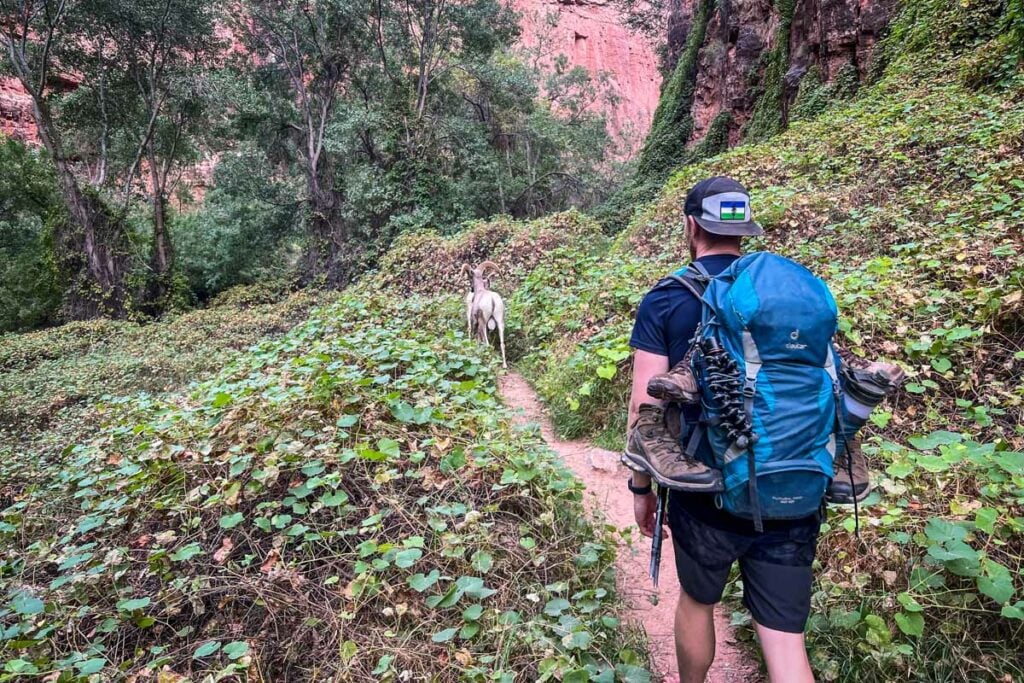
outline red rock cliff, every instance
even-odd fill
[[[39,142],[31,110],[31,99],[15,78],[0,78],[0,134],[10,137],[35,145]]]
[[[660,93],[661,78],[655,47],[648,40],[626,28],[619,11],[607,0],[513,0],[513,6],[521,14],[522,42],[527,49],[539,48],[548,62],[563,53],[571,66],[583,66],[595,77],[602,73],[607,75],[610,88],[619,101],[610,104],[595,104],[606,116],[610,132],[623,143],[626,153],[634,152],[647,133]]]
[[[733,115],[728,139],[734,144],[739,141],[762,93],[774,87],[781,87],[781,115],[784,122],[803,77],[816,65],[825,83],[832,82],[849,65],[862,80],[866,76],[874,47],[883,34],[897,0],[719,0],[710,15],[704,40],[697,57],[697,69],[692,105],[693,128],[692,141],[702,140],[715,116],[725,110]],[[678,57],[689,34],[698,4],[705,0],[676,0],[670,10],[668,39],[671,52]],[[778,49],[784,52],[784,74],[779,84],[768,83],[767,66]]]

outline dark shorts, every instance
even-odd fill
[[[669,520],[675,551],[677,573],[683,589],[697,602],[710,605],[720,601],[733,563],[738,560],[743,584],[743,603],[757,622],[770,629],[793,633],[803,633],[809,615],[812,584],[812,568],[820,526],[819,516],[775,526],[767,521],[764,533],[734,531],[721,528],[699,519],[679,505],[670,507]]]

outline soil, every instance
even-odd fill
[[[628,471],[619,462],[619,454],[599,448],[582,441],[562,441],[557,438],[536,394],[521,374],[510,372],[499,380],[499,389],[505,403],[514,410],[518,423],[539,425],[544,439],[584,484],[587,490],[586,501],[588,509],[619,529],[633,542],[620,547],[617,563],[619,590],[626,607],[623,615],[626,620],[642,626],[648,637],[654,672],[665,681],[678,680],[673,641],[673,619],[679,588],[675,573],[672,544],[667,537],[662,555],[660,585],[656,589],[648,576],[649,541],[641,536],[635,525],[631,497],[625,487]],[[720,604],[715,612],[716,657],[707,679],[711,683],[756,683],[761,680],[757,665],[738,645],[730,627],[728,613]]]

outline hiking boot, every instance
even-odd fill
[[[675,490],[695,492],[719,492],[724,490],[720,471],[685,457],[677,440],[671,436],[665,424],[663,408],[652,404],[642,404],[639,409],[639,415],[631,430],[623,460],[628,467],[637,471],[645,471],[661,486]]]
[[[691,354],[689,351],[679,363],[666,373],[655,375],[650,379],[647,385],[647,392],[651,397],[661,400],[689,404],[699,403],[699,388],[691,367],[690,358]]]
[[[861,441],[859,437],[854,437],[849,443],[844,453],[837,454],[834,463],[835,477],[826,492],[826,501],[836,504],[852,504],[863,501],[870,493],[872,488],[870,481],[867,460],[861,447]]]
[[[867,407],[872,408],[882,402],[884,398],[898,389],[905,379],[905,372],[896,365],[879,362],[874,362],[861,369],[850,365],[844,365],[841,371],[845,381],[843,389],[848,396],[855,401]]]

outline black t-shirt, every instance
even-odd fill
[[[688,289],[681,286],[652,289],[643,299],[638,309],[630,343],[631,348],[669,357],[669,367],[674,367],[684,356],[701,320],[702,305]],[[752,521],[739,518],[719,508],[713,494],[686,493],[671,491],[670,510],[683,508],[692,516],[711,526],[735,533],[756,534]],[[740,257],[735,255],[711,255],[696,259],[712,275],[718,275]],[[809,523],[809,518],[805,520],[764,520],[765,529],[783,530]],[[687,413],[687,419],[696,419],[699,415],[695,414]]]

